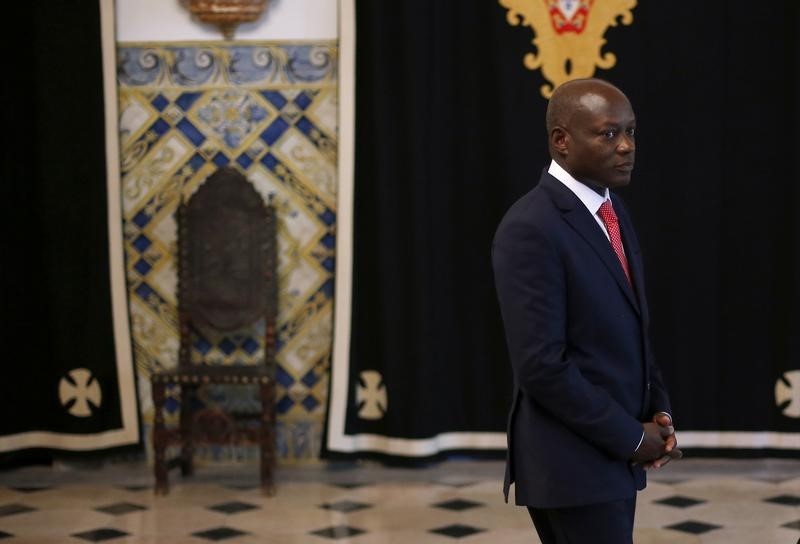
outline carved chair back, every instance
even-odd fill
[[[235,331],[256,323],[261,319],[265,319],[264,360],[268,367],[274,366],[275,325],[277,310],[276,261],[276,221],[273,207],[265,204],[263,198],[239,171],[231,167],[222,167],[209,177],[189,199],[181,205],[178,213],[179,243],[179,274],[178,299],[181,343],[179,361],[179,367],[190,366],[190,329],[226,332]]]

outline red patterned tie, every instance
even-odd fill
[[[626,276],[629,282],[632,286],[628,263],[624,251],[617,217],[612,206],[611,200],[605,200],[597,212],[605,225],[608,232],[611,245],[619,260]]]

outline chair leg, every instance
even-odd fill
[[[191,407],[194,401],[196,389],[194,385],[183,384],[181,387],[181,393],[180,432],[182,448],[181,449],[181,472],[182,476],[190,476],[194,474],[193,459],[194,447],[193,440],[194,434],[192,412]]]
[[[154,454],[155,494],[166,495],[169,491],[168,473],[165,455],[167,438],[164,422],[163,410],[165,399],[165,384],[161,382],[152,383],[152,394],[154,406],[154,421],[152,437],[153,442]]]
[[[274,475],[275,459],[275,388],[273,382],[260,384],[260,394],[262,406],[260,432],[260,474],[262,494],[269,496],[275,495]]]

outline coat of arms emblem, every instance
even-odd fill
[[[597,68],[608,69],[616,65],[616,56],[611,52],[600,52],[606,42],[604,35],[609,26],[616,26],[619,22],[629,26],[633,20],[632,9],[636,6],[637,0],[499,0],[500,5],[508,9],[507,20],[513,26],[523,25],[531,27],[535,34],[532,42],[537,51],[527,53],[522,60],[527,69],[535,70],[541,68],[543,76],[548,81],[539,89],[544,97],[548,99],[557,85],[572,79],[592,77]]]

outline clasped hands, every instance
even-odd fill
[[[632,457],[633,462],[639,464],[645,469],[662,467],[672,459],[678,459],[682,458],[682,452],[677,446],[677,441],[670,416],[662,412],[654,414],[652,422],[643,423],[644,435],[641,444]]]

